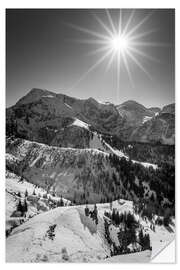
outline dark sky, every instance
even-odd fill
[[[102,51],[96,54],[89,54],[92,50],[100,48],[102,44],[92,44],[96,38],[89,34],[74,29],[71,25],[74,24],[104,34],[108,34],[105,30],[92,15],[92,11],[110,28],[110,24],[105,10],[68,10],[57,9],[43,10],[39,9],[29,10],[7,9],[6,14],[6,102],[7,106],[11,106],[20,98],[33,88],[38,88],[47,89],[57,93],[61,93],[80,98],[85,98],[92,97],[100,101],[109,101],[118,104],[130,99],[141,103],[148,107],[151,106],[162,106],[174,102],[174,34],[175,30],[174,21],[174,10],[154,10],[153,14],[136,30],[135,34],[143,33],[152,29],[156,29],[157,31],[141,38],[140,41],[145,42],[153,42],[153,46],[143,47],[139,47],[142,53],[146,53],[159,61],[155,62],[140,55],[136,55],[138,59],[151,76],[151,80],[130,58],[128,61],[132,76],[134,88],[131,84],[124,66],[122,64],[121,71],[120,86],[117,96],[117,71],[116,60],[114,60],[110,69],[106,71],[109,58],[106,59],[78,83],[79,78],[103,55]],[[130,30],[147,15],[153,10],[136,9],[131,23],[128,29]],[[132,11],[133,10],[122,10],[122,25],[125,25]],[[114,9],[110,11],[114,24],[118,26],[119,10]],[[85,39],[93,40],[89,44],[77,42]],[[156,46],[154,42],[158,43]]]

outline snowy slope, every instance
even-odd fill
[[[118,255],[105,259],[104,262],[109,263],[120,263],[118,262],[123,263],[148,263],[150,260],[151,256],[151,252],[148,250],[144,251],[135,253],[122,255]]]
[[[90,140],[90,148],[97,148],[105,152],[109,153],[114,154],[121,158],[123,157],[127,159],[129,159],[128,156],[123,153],[123,151],[115,149],[108,144],[105,140],[103,140],[101,135],[100,135],[95,132],[93,132],[93,138],[94,139]],[[158,166],[155,164],[150,163],[146,162],[141,162],[136,160],[132,160],[133,163],[137,163],[143,165],[145,167],[149,168],[150,166],[154,168],[152,169],[157,169]]]
[[[38,215],[14,230],[11,236],[7,237],[6,248],[6,258],[7,262],[38,262],[42,261],[55,262],[61,262],[66,261],[63,257],[63,248],[67,249],[67,261],[79,262],[94,261],[102,259],[109,255],[108,247],[103,235],[103,220],[99,217],[99,222],[97,226],[90,217],[85,217],[83,208],[74,207],[61,207],[43,214]],[[47,233],[49,229],[49,227],[55,225],[54,236],[53,240],[49,238]]]
[[[106,158],[108,154],[97,149],[82,149],[66,148],[54,147],[25,140],[19,139],[15,139],[12,143],[11,139],[7,141],[7,152],[9,152],[6,157],[6,163],[8,168],[28,179],[28,181],[50,191],[54,190],[58,196],[62,195],[71,200],[74,198],[74,192],[77,191],[77,193],[84,192],[83,185],[84,181],[86,183],[90,179],[100,181],[100,175],[102,174],[102,170],[106,172],[108,170],[113,171],[108,160]],[[89,199],[94,200],[94,195],[98,201],[99,194],[94,194],[91,186],[88,187],[91,198]],[[101,171],[99,168],[101,165]]]
[[[97,204],[98,214],[98,226],[90,217],[85,216],[84,210],[85,205],[60,207],[38,215],[14,229],[11,234],[6,240],[6,261],[9,262],[64,262],[66,261],[73,262],[148,262],[153,257],[174,238],[174,232],[169,232],[162,226],[156,226],[155,232],[150,229],[151,224],[147,221],[141,219],[139,215],[135,215],[135,217],[141,224],[144,231],[149,233],[152,246],[152,253],[148,251],[131,254],[115,256],[110,258],[110,247],[107,242],[104,235],[104,211],[111,211],[109,202],[104,204]],[[117,209],[120,213],[129,212],[133,212],[133,205],[132,201],[121,200],[112,202],[112,207]],[[114,230],[110,230],[110,234],[111,240],[116,244],[117,240],[118,242],[116,228],[111,225]],[[93,205],[89,205],[89,209],[93,211]],[[51,235],[49,232],[51,229]]]
[[[58,196],[62,195],[66,198],[72,201],[76,198],[76,202],[82,202],[82,197],[85,191],[86,193],[86,199],[90,202],[99,202],[103,198],[103,194],[107,194],[109,193],[104,182],[106,178],[112,177],[113,173],[116,173],[116,169],[110,165],[109,153],[113,153],[121,157],[125,156],[122,152],[115,150],[103,140],[98,134],[94,134],[90,141],[90,148],[84,149],[80,149],[56,147],[20,139],[15,139],[7,138],[7,147],[6,164],[11,170],[27,179],[28,181],[41,187],[47,191],[55,191]],[[118,192],[121,197],[121,190],[124,189],[121,179],[120,180]],[[128,199],[132,199],[132,195],[128,194]],[[96,186],[94,186],[95,181],[96,182]],[[109,181],[109,188],[111,188]]]
[[[175,239],[175,226],[173,225],[174,226],[170,226],[169,230],[167,229],[163,226],[156,226],[155,232],[151,231],[150,232],[150,236],[152,243],[152,253],[151,258],[153,258],[161,251],[171,242]]]
[[[104,224],[103,215],[105,210],[110,210],[110,204],[98,204],[98,224],[96,225],[94,221],[90,217],[86,217],[84,211],[85,206],[73,206],[57,208],[42,214],[37,215],[25,223],[14,229],[10,236],[7,238],[6,245],[6,258],[7,262],[39,262],[43,261],[54,262],[61,262],[65,261],[74,262],[90,262],[88,261],[99,262],[110,256],[110,247],[107,242],[104,235]],[[113,206],[123,212],[132,209],[132,202],[124,201],[118,202],[119,201],[113,202]],[[117,238],[117,234],[113,225],[114,229],[111,233],[111,238],[116,244]],[[49,238],[48,230],[54,226],[53,235]],[[89,209],[93,209],[93,205],[89,205]],[[65,257],[64,253],[64,248],[67,252]]]
[[[149,234],[150,236],[151,243],[152,247],[151,258],[153,258],[165,247],[173,240],[175,239],[175,223],[174,219],[172,222],[174,222],[168,227],[170,228],[166,228],[163,226],[155,225],[155,231],[151,230],[151,225],[152,223],[146,219],[144,219],[138,215],[134,213],[133,204],[133,203],[134,202],[121,199],[121,200],[116,201],[112,202],[112,208],[113,208],[117,209],[120,213],[129,212],[133,213],[136,219],[141,225],[144,232]],[[99,211],[99,215],[103,215],[104,211],[111,211],[108,203],[104,203],[106,204],[97,204]],[[114,257],[106,260],[114,261],[115,262],[116,261],[115,257],[119,257],[120,256],[116,256]],[[135,255],[134,257],[134,262],[138,261],[138,257],[137,259]],[[146,253],[147,257],[145,260],[148,258],[149,254]],[[116,240],[116,235],[112,237]],[[129,255],[133,257],[132,253]]]
[[[74,123],[73,121],[72,125],[84,128],[88,130],[89,130],[89,125],[86,123],[76,118],[75,117]]]
[[[52,202],[56,203],[61,199],[59,198],[47,193],[45,190],[32,184],[28,182],[24,179],[11,172],[7,171],[6,172],[6,226],[6,230],[10,230],[14,227],[18,225],[20,225],[20,220],[25,220],[32,217],[33,216],[46,211],[50,210],[52,206]],[[11,216],[14,214],[17,209],[17,205],[20,199],[23,204],[23,202],[26,197],[27,204],[28,206],[28,210],[26,213],[26,217],[18,218],[14,216]],[[71,203],[70,201],[63,198],[62,198],[64,205],[68,205]],[[27,196],[25,197],[25,192],[27,192]],[[46,197],[45,198],[42,196],[46,195]],[[33,195],[33,192],[35,192],[35,195]]]
[[[152,119],[152,117],[150,116],[145,116],[142,122],[143,124],[148,121]]]

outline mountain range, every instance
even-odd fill
[[[79,99],[41,89],[33,89],[13,106],[6,109],[6,258],[7,262],[147,262],[152,258],[174,238],[175,197],[174,140],[175,104],[167,105],[161,109],[156,107],[147,108],[137,102],[130,100],[118,105],[110,103],[101,103],[92,98],[86,99]]]
[[[6,109],[6,113],[7,133],[12,132],[12,127],[18,133],[19,137],[30,140],[34,140],[41,143],[45,143],[49,145],[56,146],[83,148],[89,147],[90,135],[89,130],[94,131],[100,134],[105,134],[111,136],[115,135],[123,141],[168,144],[173,145],[175,142],[175,104],[169,104],[161,109],[156,107],[148,108],[132,100],[127,101],[119,105],[115,105],[109,102],[101,103],[92,98],[86,99],[79,99],[60,94],[56,94],[50,91],[33,88],[28,94],[23,97],[13,106]]]

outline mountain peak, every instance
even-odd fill
[[[129,100],[117,106],[118,110],[121,109],[133,111],[140,111],[144,112],[149,110],[143,105],[133,100]]]
[[[27,94],[26,96],[29,95],[38,95],[36,96],[41,95],[47,95],[48,94],[55,95],[55,93],[47,90],[45,89],[36,88],[32,88]]]
[[[38,100],[42,97],[48,96],[55,97],[56,95],[56,94],[45,89],[33,88],[30,91],[16,103],[16,105],[19,105],[26,104],[34,102]]]
[[[166,113],[175,114],[175,103],[174,103],[164,106],[161,112],[162,113]]]
[[[134,100],[128,100],[119,105],[122,106],[138,106],[146,108],[145,107],[145,106],[141,104]]]

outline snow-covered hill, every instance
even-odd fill
[[[151,228],[152,224],[148,219],[143,218],[138,214],[134,213],[133,201],[129,201],[121,199],[110,203],[97,204],[98,214],[98,224],[88,216],[85,215],[85,205],[68,206],[70,202],[63,198],[65,206],[52,209],[51,202],[59,200],[60,198],[47,193],[45,189],[39,187],[18,176],[11,172],[7,171],[6,180],[6,228],[9,232],[6,242],[6,260],[9,262],[51,262],[86,262],[90,261],[95,262],[147,262],[153,257],[173,239],[175,230],[173,224],[167,228],[163,226],[155,225],[155,230]],[[135,218],[140,225],[144,232],[149,233],[153,252],[145,251],[135,254],[129,254],[110,257],[111,253],[111,247],[108,243],[104,233],[104,211],[112,212],[113,207],[121,213],[129,212],[134,214]],[[30,153],[28,144],[33,144],[33,148],[35,147],[34,143],[23,141],[23,150],[16,145],[17,149],[13,148],[13,154],[18,153],[18,158],[7,153],[8,159],[12,164],[16,170],[16,161],[19,166],[26,156],[31,154]],[[28,211],[24,217],[15,217],[11,215],[16,211],[18,201],[24,199],[26,190],[29,194],[26,198],[28,205]],[[110,233],[110,238],[115,245],[118,245],[118,228],[112,225],[109,227]],[[89,209],[93,210],[94,205],[88,205]],[[43,198],[43,194],[47,194],[47,198]],[[109,156],[102,151],[102,155]],[[40,153],[42,154],[41,148],[38,148]],[[47,146],[39,145],[43,148]],[[48,150],[52,154],[49,146]],[[35,195],[32,194],[35,190]],[[53,158],[52,160],[48,162],[53,162]]]
[[[103,215],[105,210],[109,210],[109,204],[97,205],[99,213],[98,218],[98,224],[96,225],[94,221],[89,217],[86,217],[84,211],[85,206],[62,207],[34,217],[17,228],[16,227],[7,239],[7,258],[6,256],[8,262],[34,262],[45,261],[54,262],[69,261],[86,262],[91,261],[93,262],[102,260],[110,256],[110,248],[105,238],[104,231],[104,224]],[[48,234],[48,230],[54,226],[53,235],[51,238]],[[130,209],[129,203],[127,201],[127,206],[123,205],[122,211]],[[114,206],[122,207],[116,201]],[[88,206],[93,209],[93,205]],[[66,253],[62,250],[68,251]]]
[[[36,216],[13,231],[12,235],[7,238],[7,262],[38,262],[42,261],[55,262],[75,261],[79,262],[94,261],[102,259],[109,255],[109,252],[107,244],[103,235],[103,220],[99,219],[99,224],[96,226],[95,222],[89,217],[84,217],[84,210],[80,207],[61,207],[43,214]],[[52,225],[54,228],[54,237],[50,238],[48,235],[48,231]]]
[[[150,235],[152,246],[152,255],[150,251],[145,251],[137,253],[110,257],[111,253],[110,250],[111,248],[105,237],[104,224],[104,211],[111,211],[111,207],[116,208],[120,213],[129,212],[133,212],[133,203],[130,201],[121,200],[113,202],[110,207],[110,203],[104,204],[97,204],[98,214],[98,224],[88,216],[86,216],[84,210],[86,205],[74,206],[60,207],[38,215],[14,229],[6,241],[6,261],[9,262],[147,262],[174,237],[174,233],[168,231],[162,226],[156,226],[155,232],[151,230],[150,225],[148,222],[141,220],[140,216],[136,215],[136,219],[139,220],[144,231],[149,233]],[[113,225],[114,229],[111,236],[112,241],[116,244],[116,231]],[[89,205],[90,210],[93,209],[93,205]]]
[[[111,163],[109,157],[109,153],[117,155],[118,159],[124,157],[123,153],[110,147],[105,141],[104,143],[96,133],[91,141],[91,147],[97,147],[95,148],[79,149],[54,147],[16,138],[17,139],[7,138],[6,149],[7,147],[6,162],[7,168],[18,175],[22,176],[31,183],[39,186],[50,192],[54,191],[58,196],[62,195],[69,200],[81,203],[87,200],[90,202],[99,202],[112,196],[122,196],[122,192],[126,195],[128,199],[133,199],[135,195],[125,188],[124,187],[120,177],[119,183],[112,191],[112,181],[115,181],[118,176],[116,169]],[[145,167],[153,164],[146,163],[148,164],[143,164]],[[155,169],[157,166],[153,165]]]
[[[43,189],[31,183],[26,181],[24,178],[17,175],[7,170],[6,173],[6,230],[7,235],[15,227],[20,225],[24,221],[40,213],[48,211],[56,207],[61,198],[48,193]],[[20,200],[23,205],[25,199],[26,200],[27,206],[27,213],[21,217],[18,215],[17,207]],[[62,198],[63,205],[69,205],[72,203],[68,200]]]
[[[7,158],[6,160],[8,168],[27,179],[32,183],[40,186],[50,191],[54,190],[58,196],[62,194],[70,199],[75,199],[76,196],[78,201],[80,195],[84,194],[84,189],[86,185],[90,187],[88,188],[89,194],[89,199],[94,201],[94,198],[100,199],[100,195],[91,189],[94,181],[99,182],[101,175],[107,171],[114,171],[110,167],[110,165],[107,159],[108,154],[102,151],[95,149],[81,149],[67,148],[51,147],[46,145],[19,139],[12,140],[8,138],[7,143]]]
[[[103,261],[106,263],[148,263],[150,260],[151,253],[148,249],[147,251],[138,252],[129,254],[122,255],[118,255],[108,258]]]

